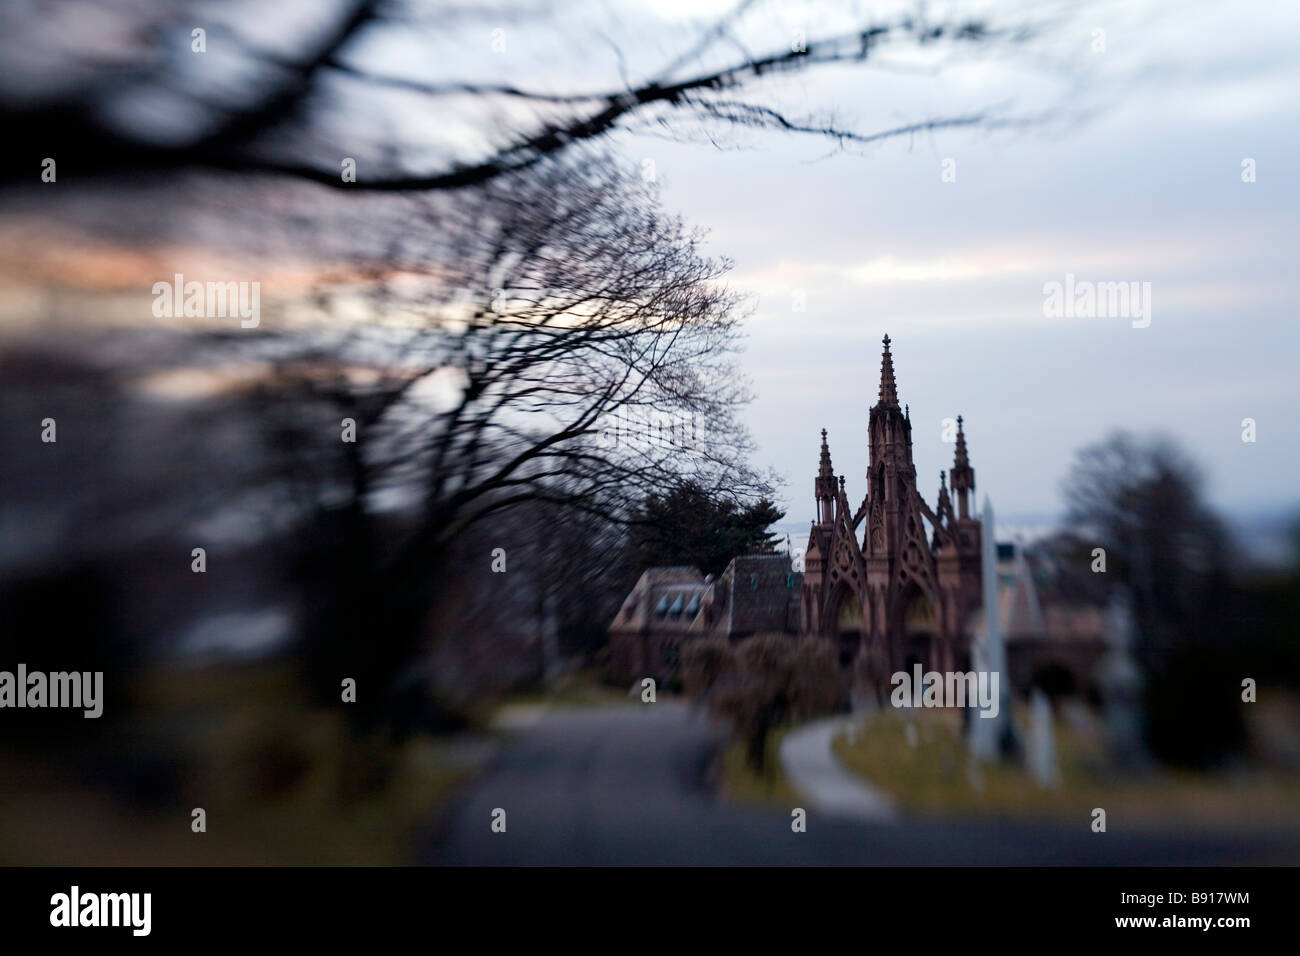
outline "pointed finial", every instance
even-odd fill
[[[958,428],[956,438],[956,443],[954,459],[954,468],[966,468],[969,464],[968,453],[962,424],[964,419],[960,414],[957,418]]]
[[[827,442],[827,433],[826,429],[822,429],[822,441],[820,450],[819,469],[818,475],[820,479],[825,479],[829,478],[833,481],[834,476],[832,463]]]
[[[884,348],[882,357],[880,386],[879,391],[879,402],[897,408],[898,404],[892,359],[890,351],[890,337],[886,334],[883,339]]]

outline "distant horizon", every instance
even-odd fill
[[[1252,514],[1217,512],[1226,523],[1235,543],[1242,548],[1248,558],[1270,566],[1282,564],[1294,558],[1290,536],[1291,525],[1300,521],[1300,508],[1286,511],[1262,511]],[[998,543],[1009,543],[1018,541],[1033,542],[1052,532],[1065,529],[1065,510],[1055,515],[1002,514],[994,501]],[[769,530],[782,540],[788,534],[795,549],[804,546],[813,520],[810,512],[808,519],[801,521],[787,517],[771,525]],[[984,499],[981,495],[979,499],[981,508]]]

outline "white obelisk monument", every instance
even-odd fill
[[[984,630],[976,636],[972,650],[972,665],[977,672],[982,671],[998,675],[999,705],[996,718],[981,716],[978,710],[972,712],[970,720],[970,746],[973,754],[979,759],[989,761],[999,759],[1001,754],[1001,744],[1009,726],[1011,698],[1009,686],[1010,682],[1005,663],[1005,652],[999,618],[999,590],[993,509],[987,494],[984,500],[981,529]]]

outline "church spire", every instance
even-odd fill
[[[886,334],[883,338],[883,350],[881,370],[881,377],[879,391],[879,402],[897,408],[899,404],[890,349],[890,337]]]
[[[964,519],[969,518],[969,497],[973,494],[975,485],[974,470],[970,467],[963,425],[963,418],[959,414],[957,421],[956,445],[953,468],[951,470],[951,486],[957,497],[959,518]]]
[[[946,472],[940,471],[940,486],[935,513],[936,517],[932,547],[937,551],[944,543],[943,530],[950,529],[955,519],[955,515],[946,482]]]
[[[946,472],[940,471],[940,487],[938,495],[936,514],[938,518],[942,521],[946,520],[951,521],[953,517],[951,501],[946,483]]]
[[[815,480],[815,496],[817,504],[818,520],[825,525],[834,521],[834,504],[836,496],[836,482],[829,450],[826,430],[822,429],[822,439],[818,474]]]

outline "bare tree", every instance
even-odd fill
[[[1221,691],[1225,675],[1241,671],[1244,650],[1259,639],[1248,619],[1233,573],[1237,566],[1227,529],[1202,499],[1200,472],[1178,447],[1166,439],[1144,439],[1119,431],[1104,441],[1082,449],[1067,480],[1068,520],[1075,530],[1074,573],[1112,580],[1131,592],[1138,637],[1135,656],[1145,672],[1145,725],[1148,744],[1157,756],[1171,763],[1205,767],[1239,750],[1245,739],[1242,710],[1232,694]],[[1098,548],[1104,548],[1105,574],[1093,574]]]
[[[1178,645],[1213,638],[1213,631],[1222,624],[1222,601],[1232,560],[1230,539],[1224,526],[1202,500],[1200,471],[1175,444],[1163,439],[1145,439],[1121,431],[1079,451],[1065,487],[1070,523],[1087,547],[1079,557],[1085,568],[1095,560],[1090,548],[1105,548],[1106,578],[1118,580],[1132,590],[1145,665],[1158,670],[1162,657]]]
[[[393,71],[371,52],[408,37],[428,37],[432,57],[448,49],[435,41],[486,44],[489,32],[540,16],[526,5],[493,5],[476,11],[458,4],[367,0],[342,0],[320,11],[308,4],[282,11],[279,34],[258,30],[250,9],[202,1],[170,5],[121,0],[111,6],[115,45],[93,31],[79,33],[64,20],[16,5],[3,11],[4,53],[16,68],[0,105],[10,140],[30,147],[5,151],[0,176],[19,181],[35,176],[43,157],[56,156],[70,175],[206,168],[285,175],[354,191],[425,191],[474,186],[622,129],[712,141],[725,130],[764,129],[828,139],[837,149],[948,127],[986,126],[1019,121],[994,107],[951,115],[921,117],[883,129],[864,130],[835,121],[834,115],[781,109],[765,91],[771,78],[832,66],[873,65],[890,46],[983,50],[1025,43],[1037,35],[1044,23],[1025,20],[1001,26],[977,19],[929,20],[923,7],[888,20],[864,18],[845,29],[810,37],[781,28],[745,29],[769,12],[756,0],[742,0],[709,28],[663,39],[671,51],[632,74],[620,39],[601,29],[588,41],[611,47],[620,72],[617,81],[586,73],[595,89],[536,77],[514,82]],[[430,145],[411,135],[407,121],[369,151],[369,169],[348,181],[340,173],[340,160],[357,152],[355,134],[373,113],[388,114],[395,95],[432,117],[472,104],[477,138],[492,144],[429,159]],[[565,60],[589,67],[592,52],[570,41]],[[200,29],[206,56],[190,56]],[[48,72],[48,62],[61,63],[57,77]]]
[[[511,509],[555,525],[572,513],[589,516],[591,533],[632,520],[646,496],[686,483],[744,499],[765,493],[770,486],[748,466],[751,441],[736,417],[749,395],[733,365],[742,305],[721,280],[728,265],[700,253],[699,236],[659,209],[654,188],[608,157],[577,156],[492,181],[482,188],[439,200],[427,214],[443,227],[443,245],[389,264],[390,274],[371,291],[371,320],[339,322],[330,289],[319,290],[323,312],[316,327],[249,339],[231,334],[231,347],[248,355],[271,354],[276,372],[255,399],[286,448],[291,433],[303,441],[297,475],[315,478],[313,511],[326,523],[325,548],[312,543],[304,556],[316,627],[342,650],[359,627],[379,628],[390,646],[372,677],[382,683],[412,652],[452,542],[472,533],[485,566],[496,548],[524,550],[534,539]],[[355,441],[338,441],[338,421],[355,422]]]
[[[635,505],[682,482],[739,499],[763,494],[767,482],[748,467],[749,439],[735,416],[749,396],[732,363],[744,307],[722,282],[728,264],[703,255],[698,236],[659,210],[653,188],[592,149],[595,141],[629,129],[684,140],[760,128],[828,138],[837,148],[933,128],[1003,122],[991,110],[925,118],[868,131],[777,105],[770,79],[812,69],[877,63],[886,47],[992,50],[1030,38],[1029,25],[931,21],[917,14],[794,38],[784,28],[749,30],[762,5],[745,1],[711,27],[655,37],[573,34],[555,17],[587,18],[587,7],[471,6],[403,0],[356,0],[278,5],[273,18],[257,3],[119,1],[99,5],[94,20],[60,17],[61,5],[10,4],[0,8],[0,118],[16,147],[0,156],[5,208],[130,247],[218,246],[274,261],[264,233],[302,247],[316,274],[338,266],[346,283],[322,282],[293,307],[317,307],[316,321],[293,326],[279,313],[255,334],[183,336],[155,361],[166,369],[220,368],[236,358],[267,372],[232,401],[223,393],[205,406],[224,440],[216,443],[189,409],[169,409],[166,421],[198,446],[183,459],[205,489],[203,502],[152,464],[170,452],[160,447],[133,452],[122,473],[156,475],[158,484],[94,483],[95,512],[134,529],[218,508],[286,547],[303,598],[306,639],[326,651],[313,681],[323,695],[337,688],[337,662],[363,654],[367,687],[387,687],[412,654],[447,562],[469,535],[520,526],[491,519],[525,506],[544,520],[580,513],[598,529],[627,519]],[[453,48],[530,19],[561,38],[564,68],[503,81],[478,77]],[[144,349],[131,361],[131,390],[154,370]],[[613,52],[617,79],[590,56],[592,44]],[[58,161],[57,191],[39,182],[46,158]],[[339,440],[344,420],[353,424],[355,441]],[[483,561],[500,544],[481,538]]]

